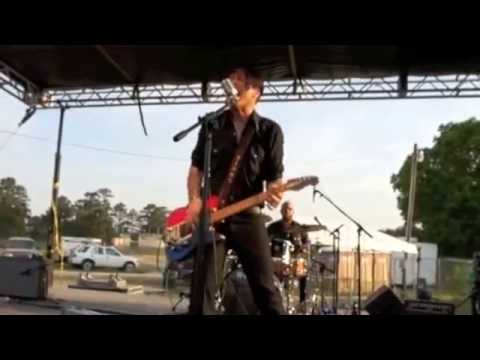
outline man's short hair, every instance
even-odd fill
[[[245,73],[247,86],[252,87],[259,89],[260,94],[259,98],[263,95],[264,87],[264,83],[263,78],[260,72],[250,67],[247,67],[241,66],[236,68],[229,72],[230,73],[241,70]]]
[[[248,68],[244,68],[245,74],[246,72],[247,81],[247,85],[259,89],[260,93],[260,98],[263,94],[264,88],[264,81],[262,76],[260,72],[254,69]]]

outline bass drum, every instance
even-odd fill
[[[240,269],[236,269],[229,273],[224,282],[223,289],[222,303],[225,316],[226,315],[256,315],[260,313],[256,305],[250,288],[245,273]],[[285,310],[286,308],[285,297],[282,283],[274,275],[274,284],[282,299]]]

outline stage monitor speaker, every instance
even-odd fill
[[[48,289],[52,281],[52,276],[51,266],[41,257],[35,257],[31,258],[25,257],[12,257],[0,256],[0,296],[4,296],[31,299],[45,299],[48,294]]]
[[[410,300],[405,300],[404,315],[455,315],[455,304],[428,301]]]
[[[403,304],[401,301],[390,288],[386,286],[382,286],[375,291],[365,302],[365,308],[370,315],[401,315],[403,312]]]

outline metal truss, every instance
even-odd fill
[[[1,61],[0,62],[0,89],[4,91],[18,99],[28,105],[35,105],[39,104],[41,99],[37,98],[40,92],[37,86],[32,82]]]
[[[359,79],[348,79],[314,80],[304,79],[296,81],[278,81],[266,83],[262,100],[266,102],[341,100],[406,99],[437,98],[455,98],[480,97],[480,74],[463,74],[461,75],[390,77]],[[36,91],[35,86],[0,63],[0,88],[29,105],[34,105],[40,108],[51,108],[68,107],[72,108],[118,106],[127,106],[138,105],[138,98],[142,105],[197,104],[224,103],[224,93],[219,83],[183,85],[160,85],[138,86],[138,93],[133,86],[122,86],[110,88],[50,89],[40,92]],[[25,86],[13,80],[14,77],[22,79]]]

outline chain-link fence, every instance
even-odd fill
[[[430,293],[432,300],[451,303],[458,305],[457,314],[471,314],[471,308],[470,301],[466,300],[473,290],[473,261],[468,259],[448,258],[432,258],[422,257],[418,258],[413,253],[406,256],[402,254],[395,254],[363,253],[362,258],[362,276],[361,289],[363,300],[371,295],[379,286],[386,285],[392,287],[399,297],[406,299],[417,299],[417,282]],[[338,285],[339,305],[351,305],[357,301],[358,291],[357,258],[355,253],[342,252],[340,259]],[[331,272],[325,271],[323,275],[323,284],[317,271],[313,271],[310,290],[316,288],[317,293],[321,289],[327,303],[331,303],[334,292],[334,280]],[[327,266],[333,268],[332,253],[324,253],[322,260]],[[405,278],[405,289],[403,285],[403,278]]]
[[[473,261],[468,259],[448,258],[441,258],[438,262],[438,266],[437,285],[434,291],[446,299],[458,300],[467,296],[471,293],[473,286]]]

